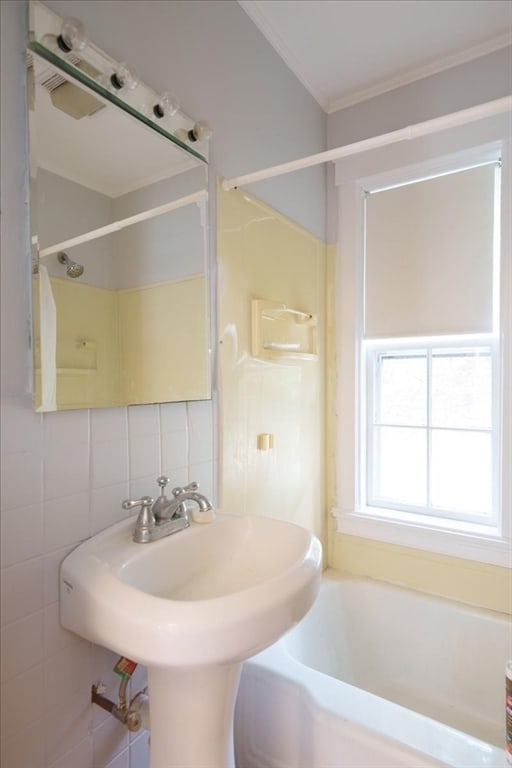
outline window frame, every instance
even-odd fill
[[[362,340],[363,357],[366,361],[364,369],[361,400],[362,408],[362,423],[365,422],[365,438],[367,450],[362,452],[361,479],[367,508],[418,514],[431,525],[438,524],[439,520],[450,520],[471,524],[476,523],[492,534],[498,527],[499,483],[500,404],[499,399],[500,361],[499,339],[494,334],[464,335],[436,337],[414,337],[384,340]],[[415,428],[426,430],[427,436],[426,469],[427,487],[430,476],[430,459],[428,447],[432,436],[439,428],[455,432],[467,432],[476,431],[488,433],[491,439],[493,467],[492,488],[492,509],[495,513],[488,516],[437,509],[428,503],[429,494],[427,489],[427,504],[423,507],[396,502],[388,505],[375,494],[372,482],[375,466],[374,434],[372,428],[380,425],[370,422],[369,413],[374,409],[378,395],[376,358],[382,355],[399,354],[401,350],[408,353],[425,352],[427,365],[427,389],[425,394],[426,423]],[[491,364],[492,407],[489,427],[468,428],[455,426],[439,427],[432,423],[429,403],[432,370],[429,362],[435,352],[444,348],[458,352],[476,347],[487,348]]]
[[[444,131],[434,137],[425,137],[402,144],[375,150],[338,162],[336,168],[339,210],[339,232],[336,262],[336,408],[335,443],[336,505],[332,510],[337,532],[486,563],[512,568],[512,476],[512,422],[512,297],[511,220],[505,213],[512,209],[510,116],[507,115]],[[365,380],[365,363],[362,350],[363,329],[362,296],[363,288],[364,196],[365,190],[452,171],[456,168],[501,159],[501,272],[500,277],[501,309],[498,334],[501,349],[499,402],[501,406],[501,425],[499,443],[500,486],[497,525],[492,526],[366,506],[362,485],[365,462],[365,416],[359,382]]]

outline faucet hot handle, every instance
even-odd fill
[[[138,500],[124,500],[122,503],[122,508],[126,510],[130,510],[140,505],[142,509],[152,506],[154,499],[148,496],[145,496]]]

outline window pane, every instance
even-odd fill
[[[376,418],[379,423],[385,424],[422,426],[426,424],[427,411],[426,407],[427,377],[427,370],[426,353],[422,351],[418,353],[409,352],[390,354],[382,354],[378,356],[379,362],[380,380],[377,384],[378,402]]]
[[[491,427],[492,407],[492,369],[490,352],[488,348],[459,351],[444,349],[433,350],[432,359],[432,426],[445,427],[478,428],[488,429]]]
[[[374,470],[375,480],[375,500],[403,504],[410,504],[423,507],[426,503],[426,489],[427,485],[426,476],[426,431],[421,429],[390,427],[380,427],[375,430]]]
[[[432,435],[431,462],[431,497],[433,506],[461,513],[471,513],[490,515],[492,507],[492,454],[491,437],[489,433],[442,430],[433,430]]]

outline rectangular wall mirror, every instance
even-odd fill
[[[31,175],[31,215],[33,254],[33,332],[35,409],[43,411],[204,399],[211,398],[210,326],[210,297],[207,246],[208,178],[207,163],[88,88],[31,49],[27,52]]]

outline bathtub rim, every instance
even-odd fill
[[[388,742],[397,743],[421,758],[430,758],[435,764],[457,768],[466,765],[472,768],[505,768],[507,764],[505,750],[446,724],[321,672],[305,664],[291,654],[286,646],[287,633],[279,641],[244,663],[253,669],[262,668],[271,674],[282,678],[289,684],[297,686],[301,694],[307,697],[313,708],[323,716],[338,718],[352,723],[364,732],[378,735]],[[335,569],[329,568],[322,573],[322,583],[346,580],[365,582],[416,594],[427,599],[460,606],[471,612],[490,614],[494,619],[497,615],[509,621],[511,617],[507,614],[477,607],[453,599],[421,592],[402,585],[397,585]]]

